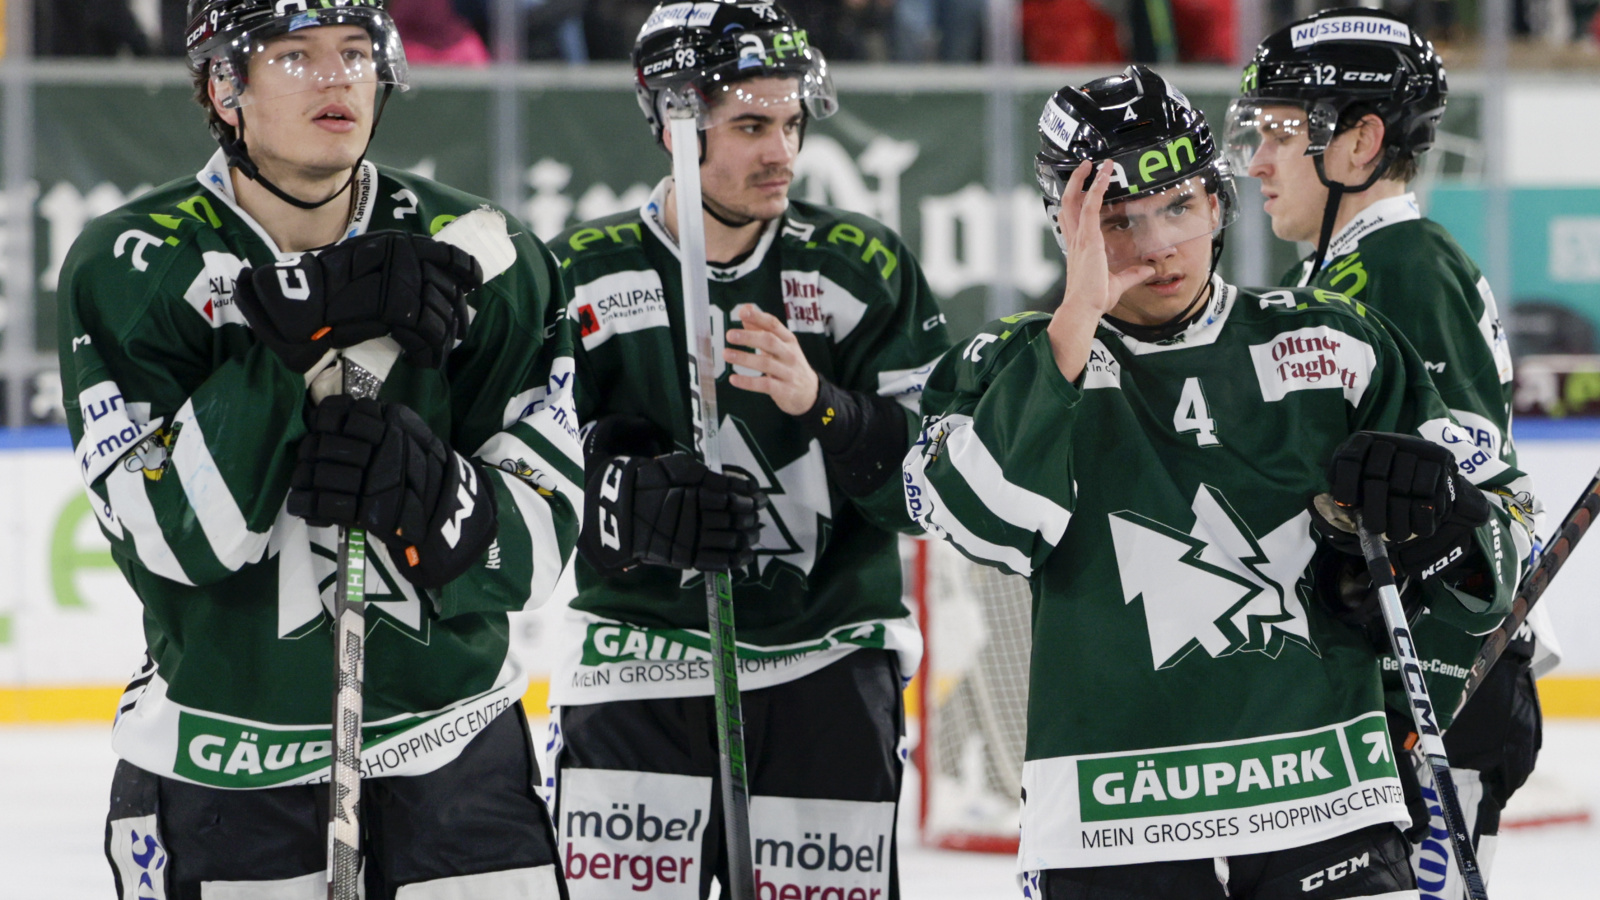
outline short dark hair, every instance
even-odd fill
[[[1417,157],[1409,149],[1398,149],[1382,178],[1407,184],[1417,177],[1419,170]],[[1368,115],[1379,115],[1369,104],[1357,103],[1348,107],[1341,113],[1335,131],[1336,136],[1354,128]],[[1385,123],[1386,133],[1389,126]]]
[[[208,128],[214,134],[218,133],[218,129],[222,129],[222,134],[231,135],[233,127],[220,117],[210,97],[209,89],[211,61],[207,60],[196,65],[191,63],[190,69],[195,101],[204,109]]]

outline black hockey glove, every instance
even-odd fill
[[[426,368],[442,367],[455,342],[465,336],[468,317],[465,296],[482,285],[482,270],[467,252],[424,236],[395,231],[379,231],[355,237],[315,254],[304,254],[298,261],[240,271],[233,297],[257,337],[297,372],[308,372],[329,349],[349,347],[373,338],[392,334],[410,364]]]
[[[1443,574],[1474,555],[1473,531],[1489,520],[1490,506],[1483,493],[1459,473],[1450,450],[1421,438],[1383,432],[1359,432],[1346,439],[1335,452],[1327,470],[1332,493],[1317,496],[1311,501],[1312,524],[1332,547],[1354,556],[1362,555],[1352,513],[1359,510],[1368,529],[1384,537],[1397,575],[1426,579]]]
[[[402,405],[337,395],[328,397],[308,415],[309,433],[300,444],[286,510],[316,526],[362,527],[386,544],[402,574],[419,587],[438,588],[457,578],[486,553],[498,530],[493,490],[477,464],[447,447],[415,412]]]
[[[688,454],[673,453],[657,457],[611,456],[592,469],[586,480],[585,513],[579,545],[587,560],[600,571],[615,572],[640,564],[706,571],[728,571],[749,565],[754,559],[754,545],[760,533],[760,511],[768,502],[753,480],[741,474],[714,472]]]

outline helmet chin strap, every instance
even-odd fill
[[[310,202],[302,200],[290,194],[265,177],[251,158],[243,136],[245,125],[243,107],[237,109],[238,125],[230,136],[222,127],[214,127],[213,131],[230,165],[236,168],[248,178],[258,183],[276,197],[289,205],[307,211],[319,209],[339,197],[354,184],[393,90],[393,85],[385,85],[383,94],[377,103],[374,121],[367,144],[353,166],[345,183],[331,195],[319,201]]]
[[[759,220],[753,216],[741,216],[725,210],[718,210],[719,205],[702,193],[702,206],[706,213],[724,226],[734,229],[741,229]]]
[[[1349,185],[1331,180],[1326,174],[1323,153],[1313,155],[1313,164],[1319,180],[1328,190],[1315,254],[1310,272],[1312,278],[1322,269],[1333,235],[1334,227],[1344,195],[1348,193],[1360,193],[1370,188],[1385,174],[1396,154],[1396,148],[1388,146],[1371,175],[1360,185]]]

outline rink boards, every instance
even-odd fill
[[[90,509],[64,429],[44,428],[0,433],[0,495],[8,499],[0,508],[0,622],[0,723],[110,720],[125,680],[139,663],[143,649],[140,606],[116,567]],[[1593,603],[1595,586],[1600,583],[1600,538],[1592,538],[1575,553],[1544,599],[1563,645],[1561,668],[1541,681],[1541,695],[1546,715],[1600,717],[1600,604]],[[1530,420],[1516,424],[1515,432],[1523,465],[1535,478],[1552,520],[1559,520],[1600,464],[1600,421],[1551,422]],[[513,616],[512,641],[534,678],[525,700],[535,715],[543,714],[548,694],[551,624],[557,603]]]

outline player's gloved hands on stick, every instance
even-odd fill
[[[688,454],[673,453],[657,457],[612,456],[594,467],[587,478],[584,521],[579,544],[587,559],[602,571],[618,571],[640,564],[706,571],[727,571],[749,565],[754,559],[754,546],[760,531],[760,511],[768,502],[753,480],[741,474],[714,472]]]
[[[389,334],[401,345],[407,363],[426,368],[442,367],[456,341],[465,336],[468,319],[466,295],[482,285],[482,269],[464,250],[423,236],[395,231],[378,231],[355,237],[315,254],[306,253],[298,261],[240,271],[233,297],[257,337],[297,372],[308,372],[328,350],[343,348]]]
[[[1449,570],[1472,555],[1474,530],[1489,520],[1489,500],[1459,472],[1450,450],[1421,438],[1381,432],[1359,432],[1346,439],[1335,452],[1327,471],[1331,492],[1312,498],[1313,526],[1324,536],[1324,542],[1353,557],[1362,555],[1353,515],[1359,511],[1368,529],[1385,539],[1397,575],[1430,578]]]
[[[386,544],[402,574],[419,586],[436,589],[459,577],[486,553],[498,530],[493,491],[477,464],[446,446],[417,414],[403,405],[337,395],[328,397],[308,414],[309,433],[300,444],[286,510],[316,526],[362,527]]]

